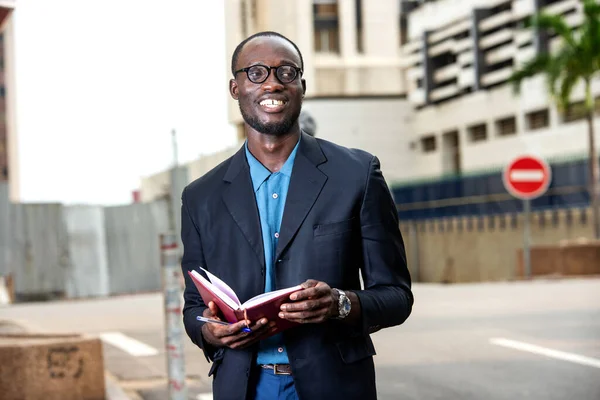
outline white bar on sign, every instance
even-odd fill
[[[106,332],[99,335],[102,340],[134,356],[152,356],[158,354],[158,350],[132,338],[125,335],[119,332]]]
[[[514,170],[510,172],[510,180],[514,182],[529,182],[544,181],[544,175],[543,171],[537,170]]]
[[[503,338],[491,338],[490,341],[493,344],[505,347],[536,354],[560,360],[596,368],[600,368],[600,360],[595,358],[583,356],[578,354],[560,351],[539,346],[523,342],[516,341]]]

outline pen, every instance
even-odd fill
[[[215,323],[223,325],[231,325],[230,323],[218,320],[207,318],[202,316],[198,316],[195,318],[199,321],[206,322]],[[244,332],[250,332],[252,331],[248,328],[246,327],[241,329]]]

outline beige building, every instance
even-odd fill
[[[19,177],[16,126],[15,104],[16,102],[15,93],[14,37],[13,11],[15,6],[16,0],[0,0],[0,182],[8,182],[10,199],[16,202],[19,198]]]
[[[560,115],[546,93],[545,80],[541,75],[525,82],[520,96],[515,96],[507,81],[514,68],[529,60],[539,51],[557,48],[557,38],[534,35],[531,30],[522,28],[524,20],[539,10],[549,13],[565,15],[569,25],[574,28],[582,21],[582,3],[577,0],[441,0],[413,6],[407,16],[406,41],[401,50],[407,81],[407,97],[415,109],[411,129],[415,151],[419,152],[414,172],[420,176],[438,176],[442,174],[473,171],[503,165],[518,154],[533,153],[548,158],[572,154],[585,153],[587,148],[587,127],[580,109],[584,95],[582,86],[575,89],[574,106],[567,115]],[[600,106],[600,80],[593,82],[593,93]]]
[[[574,94],[575,106],[567,115],[560,115],[547,96],[543,77],[536,77],[525,82],[520,96],[515,96],[506,81],[513,69],[545,48],[553,49],[557,44],[556,38],[533,35],[531,31],[521,27],[525,18],[540,10],[565,15],[571,27],[576,27],[582,19],[582,4],[577,0],[298,0],[225,0],[227,70],[230,71],[230,57],[236,45],[246,37],[258,31],[275,30],[291,38],[304,54],[307,91],[304,107],[316,120],[317,136],[350,147],[360,147],[375,154],[380,158],[384,175],[390,184],[411,180],[479,170],[503,165],[516,155],[527,152],[549,158],[569,154],[583,154],[587,148],[587,128],[581,112],[582,88],[577,88]],[[240,143],[244,138],[242,120],[236,103],[230,99],[228,105],[229,122],[238,127]],[[592,84],[600,116],[600,80]],[[203,169],[196,168],[190,180],[202,174]]]

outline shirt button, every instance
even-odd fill
[[[279,198],[278,197],[278,194],[277,193],[273,193],[272,197],[275,199]]]
[[[277,231],[274,235],[275,238],[279,238],[279,234]]]
[[[279,353],[282,353],[284,349],[281,347],[280,347],[277,349]]]

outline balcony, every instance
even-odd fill
[[[480,48],[484,50],[486,49],[507,41],[512,40],[513,36],[513,30],[506,28],[499,31],[484,37],[480,39],[479,44]]]
[[[429,36],[429,43],[434,43],[443,40],[443,39],[452,37],[462,32],[470,30],[472,23],[470,17],[459,22],[454,23],[447,27],[448,28],[443,28],[436,31]]]
[[[453,52],[455,47],[455,41],[451,39],[450,39],[433,46],[429,49],[429,55],[430,57],[434,57],[448,52]]]
[[[466,52],[458,55],[458,64],[462,65],[466,65],[473,64],[474,60],[474,56],[473,52]]]
[[[543,11],[550,14],[561,14],[571,9],[575,8],[579,8],[579,4],[580,0],[563,0],[563,1],[552,4],[543,8]]]
[[[513,67],[507,67],[502,69],[488,73],[482,76],[481,81],[483,85],[487,86],[495,84],[502,82],[507,81],[511,75],[513,71]]]
[[[461,53],[471,48],[473,43],[473,39],[469,37],[461,39],[455,41],[454,50],[455,53]]]
[[[436,70],[433,77],[435,82],[441,82],[446,81],[457,76],[460,71],[460,65],[456,64],[451,64]]]
[[[430,99],[433,101],[438,101],[446,98],[451,97],[459,93],[460,89],[458,85],[455,84],[451,85],[447,85],[436,89],[430,92]]]
[[[415,54],[405,55],[401,56],[401,63],[400,61],[401,66],[406,67],[411,67],[415,65],[417,63],[422,60],[423,56],[420,52]]]
[[[536,52],[534,47],[532,46],[528,46],[530,47],[519,49],[515,54],[514,59],[515,67],[518,67],[517,68],[521,66],[525,63],[529,61],[535,56]]]
[[[511,43],[488,52],[485,57],[486,64],[494,64],[513,58],[517,50],[514,44]]]
[[[482,20],[479,24],[480,31],[485,32],[506,24],[513,20],[513,14],[511,10],[506,11],[502,12]]]
[[[408,55],[416,52],[420,52],[422,49],[422,41],[421,39],[417,39],[407,43],[402,46],[402,54],[404,54]]]
[[[514,32],[514,40],[515,44],[517,47],[529,42],[533,43],[533,31],[530,29],[525,29],[521,30],[518,30]]]
[[[461,69],[461,70],[458,76],[458,83],[459,87],[463,88],[471,86],[474,86],[475,82],[475,72],[473,67],[470,67],[465,69]]]
[[[422,67],[415,67],[407,69],[406,76],[408,80],[413,81],[423,78],[424,74],[424,71]]]
[[[514,20],[519,20],[533,14],[535,10],[534,9],[534,2],[531,0],[514,0],[512,7],[513,7],[513,16]]]
[[[412,91],[408,94],[408,98],[410,102],[416,105],[420,106],[425,104],[426,103],[425,92],[424,90],[419,88]]]

